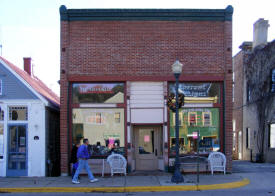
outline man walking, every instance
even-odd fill
[[[83,138],[83,143],[78,149],[77,153],[78,163],[78,167],[73,177],[72,183],[77,184],[79,184],[78,178],[79,174],[84,167],[86,171],[87,171],[90,182],[94,182],[99,181],[93,175],[88,164],[88,159],[90,156],[88,149],[88,146],[89,142],[87,138],[85,138],[84,140]]]

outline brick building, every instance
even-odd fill
[[[166,103],[168,98],[174,91],[175,79],[171,70],[171,65],[178,59],[183,65],[183,72],[180,77],[180,92],[185,93],[185,104],[180,110],[180,156],[195,153],[199,145],[201,155],[207,156],[210,151],[219,150],[225,153],[228,161],[227,170],[231,172],[232,140],[232,17],[233,9],[230,5],[225,9],[70,9],[60,6],[61,24],[61,160],[61,169],[63,176],[69,173],[69,167],[70,151],[72,144],[81,138],[86,137],[90,140],[92,155],[91,163],[105,157],[113,151],[122,154],[127,158],[128,166],[128,171],[141,170],[163,170],[168,171],[173,164],[175,153],[174,113],[167,109]],[[192,136],[198,129],[201,134],[199,144]]]

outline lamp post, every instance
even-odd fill
[[[178,112],[179,106],[178,95],[179,77],[182,71],[182,66],[183,66],[177,59],[174,64],[172,66],[172,70],[174,74],[176,81],[175,93],[176,97],[176,107],[175,122],[176,140],[176,157],[174,166],[175,166],[174,174],[173,175],[171,181],[175,183],[179,183],[184,182],[183,176],[182,176],[180,171],[179,152],[179,110]]]

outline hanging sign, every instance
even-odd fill
[[[192,137],[193,135],[193,139],[198,139],[198,132],[193,132]]]

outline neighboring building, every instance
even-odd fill
[[[260,18],[254,25],[254,35],[253,42],[245,42],[240,46],[241,51],[233,57],[234,81],[234,94],[233,125],[235,149],[234,153],[236,158],[244,160],[274,162],[275,164],[275,128],[274,124],[275,120],[275,102],[274,95],[275,67],[275,40],[267,44],[268,21]]]
[[[0,114],[0,176],[46,176],[60,175],[60,168],[59,117],[59,97],[54,93],[40,80],[36,77],[32,75],[32,71],[31,58],[24,58],[24,71],[20,69],[2,57],[0,57]]]
[[[232,18],[233,9],[230,5],[225,9],[70,9],[60,6],[61,22],[61,115],[61,169],[62,175],[67,175],[69,171],[70,152],[72,144],[84,137],[89,139],[93,157],[90,161],[95,173],[101,172],[94,167],[97,158],[106,158],[112,151],[123,154],[127,159],[129,172],[137,170],[163,170],[167,171],[172,168],[175,156],[175,148],[174,113],[168,110],[166,104],[168,98],[174,91],[175,79],[170,66],[177,60],[184,64],[183,71],[180,77],[180,89],[185,95],[185,104],[180,110],[180,156],[194,154],[197,150],[198,144],[193,133],[200,129],[200,153],[206,157],[211,151],[223,151],[227,157],[227,171],[231,173],[232,165]]]

